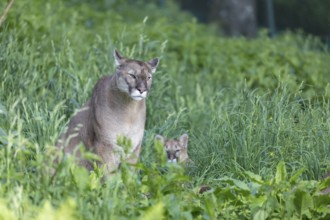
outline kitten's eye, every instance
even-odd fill
[[[129,76],[134,79],[136,79],[136,76],[135,75],[130,73]]]

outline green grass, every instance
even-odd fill
[[[123,1],[48,1],[34,0],[24,2],[16,1],[0,31],[0,219],[156,219],[196,219],[293,219],[297,218],[320,219],[329,217],[329,196],[319,194],[320,190],[329,185],[329,180],[320,180],[323,175],[330,170],[330,89],[329,81],[330,69],[330,54],[316,38],[300,34],[286,33],[271,40],[261,30],[259,38],[251,40],[240,38],[231,39],[220,37],[214,29],[197,23],[192,17],[179,11],[169,0],[164,8],[159,8],[150,1],[137,1],[130,6]],[[102,179],[102,170],[97,169],[90,174],[84,169],[75,165],[71,157],[57,167],[58,173],[54,178],[49,174],[54,165],[50,162],[58,152],[54,149],[54,143],[75,109],[79,108],[88,98],[98,78],[113,71],[112,50],[118,48],[125,56],[147,60],[159,55],[161,59],[148,100],[148,114],[141,161],[137,168],[138,172],[134,174],[125,165],[117,176],[110,179]],[[165,164],[161,147],[154,144],[154,135],[158,133],[170,137],[176,137],[184,132],[189,132],[189,156],[195,163],[185,168]],[[202,184],[212,185],[212,190],[203,195],[197,193]],[[0,8],[5,8],[5,2],[0,2]],[[141,10],[135,10],[131,6],[135,4]]]

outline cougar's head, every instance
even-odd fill
[[[146,98],[148,92],[151,86],[152,82],[152,76],[154,72],[155,72],[159,62],[159,58],[155,58],[147,62],[132,59],[128,59],[121,56],[119,52],[115,50],[114,54],[116,69],[116,81],[118,89],[123,92],[128,94],[131,98],[138,101]]]
[[[183,134],[176,140],[177,139],[172,139],[166,140],[162,135],[157,135],[156,134],[155,139],[159,141],[163,144],[167,155],[167,159],[169,163],[179,163],[187,161],[189,159],[187,151],[188,145],[188,136],[187,134]]]

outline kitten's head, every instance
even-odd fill
[[[186,161],[189,159],[188,154],[188,134],[183,134],[177,139],[167,139],[160,135],[155,135],[155,139],[161,142],[164,146],[165,151],[166,151],[168,162],[173,163],[181,163]]]
[[[159,58],[155,58],[147,62],[132,59],[128,59],[121,56],[119,52],[115,50],[114,54],[116,69],[116,81],[118,89],[123,92],[128,94],[131,98],[138,101],[146,98],[148,92],[151,86],[152,82],[152,76],[154,72],[155,72],[159,62]]]

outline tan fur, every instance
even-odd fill
[[[112,172],[118,168],[122,158],[128,162],[133,164],[137,163],[141,150],[141,145],[143,136],[146,117],[146,107],[145,98],[151,86],[152,80],[152,75],[155,71],[159,61],[158,57],[148,62],[144,62],[136,60],[127,59],[123,57],[115,50],[114,54],[116,65],[116,70],[114,74],[110,76],[105,76],[98,81],[93,90],[92,96],[88,102],[72,117],[68,125],[67,131],[61,135],[56,147],[63,148],[65,153],[75,154],[79,159],[80,164],[90,170],[93,169],[92,164],[82,158],[77,148],[81,142],[87,151],[95,152],[101,159],[100,165],[106,165],[108,171]],[[117,143],[118,137],[126,137],[132,143],[126,154],[124,148]]]
[[[187,134],[183,134],[177,139],[167,139],[161,135],[157,135],[156,134],[155,139],[160,141],[164,146],[165,152],[166,150],[168,162],[173,163],[184,163],[189,161],[190,160],[188,154],[188,138],[189,138]]]

